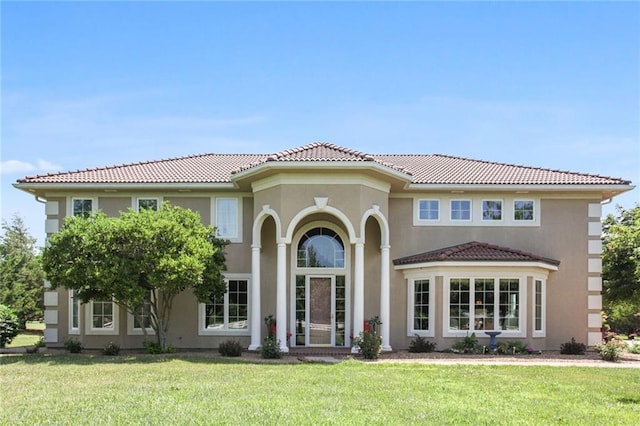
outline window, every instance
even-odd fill
[[[233,332],[233,334],[248,334],[249,328],[249,279],[228,279],[227,284],[227,291],[222,297],[214,298],[210,303],[200,304],[201,308],[200,320],[201,326],[201,334],[213,334]]]
[[[514,221],[534,221],[534,200],[514,200]]]
[[[240,237],[239,226],[239,203],[237,198],[216,198],[216,225],[217,233],[220,238],[236,239]]]
[[[433,318],[434,300],[433,279],[429,278],[422,278],[418,279],[413,279],[409,280],[408,321],[408,336],[418,335],[431,337],[434,336]]]
[[[89,314],[87,320],[87,334],[103,334],[118,335],[118,307],[113,301],[93,301],[88,303],[89,309]]]
[[[152,326],[151,319],[151,304],[153,295],[150,291],[145,298],[142,305],[134,309],[133,316],[130,312],[128,315],[128,334],[144,334],[144,332],[151,334],[155,333]],[[145,330],[143,332],[143,326]]]
[[[139,211],[145,209],[150,209],[156,211],[158,210],[159,206],[160,203],[158,198],[138,198],[137,201],[137,210]]]
[[[544,282],[537,278],[534,282],[534,336],[541,337],[545,336],[545,325],[544,321],[545,313],[545,305]]]
[[[80,334],[80,300],[76,297],[74,290],[69,290],[69,334]]]
[[[343,242],[338,234],[334,231],[327,228],[319,227],[306,232],[300,240],[297,250],[297,267],[303,267],[326,268],[345,268],[345,255]]]
[[[482,221],[502,221],[502,200],[482,200]]]
[[[73,216],[86,218],[90,217],[93,213],[93,199],[72,199],[72,212]]]
[[[458,220],[471,221],[471,200],[451,200],[450,204],[451,208],[450,214],[451,220]]]
[[[419,200],[419,220],[432,220],[436,221],[439,220],[439,200],[433,200],[435,199],[428,200]]]
[[[445,336],[457,336],[476,331],[493,330],[499,330],[512,336],[521,335],[525,332],[522,321],[521,304],[524,289],[519,278],[453,278],[449,279],[448,289],[445,290],[445,306],[449,308],[445,315],[446,323],[449,329],[445,331]]]

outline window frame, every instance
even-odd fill
[[[223,239],[228,240],[232,243],[241,243],[243,240],[243,221],[242,223],[243,215],[243,198],[234,196],[221,196],[219,197],[212,197],[211,205],[212,215],[212,224],[216,229],[216,237]],[[224,200],[234,200],[236,205],[236,215],[235,232],[232,234],[224,235],[219,232],[219,222],[220,222],[218,214],[220,209],[219,210],[218,202]]]
[[[530,199],[518,198],[514,198],[512,204],[512,208],[513,214],[512,219],[514,223],[536,223],[537,221],[536,200]],[[532,217],[531,219],[517,219],[516,216],[518,210],[516,207],[516,203],[523,202],[531,203],[532,209],[531,213]]]
[[[143,196],[139,197],[135,197],[133,204],[133,209],[137,212],[141,211],[140,210],[140,202],[146,200],[151,200],[156,201],[157,207],[156,211],[162,207],[163,201],[163,197]]]
[[[227,286],[227,290],[224,295],[224,327],[219,329],[212,329],[206,328],[206,303],[198,303],[198,335],[203,336],[222,336],[226,335],[239,336],[249,336],[251,333],[251,273],[242,273],[240,274],[225,274],[225,282]],[[247,289],[247,329],[234,329],[228,328],[229,318],[229,292],[228,285],[229,281],[246,281]]]
[[[482,222],[499,223],[504,221],[505,212],[504,207],[504,200],[500,199],[493,199],[487,198],[481,200],[480,205],[480,218]],[[488,202],[499,203],[500,209],[500,218],[498,219],[489,218],[485,218],[485,203]]]
[[[113,327],[109,328],[97,328],[93,326],[93,312],[95,303],[110,303],[107,301],[93,300],[87,303],[86,322],[86,335],[119,335],[119,306],[115,302],[111,301],[113,316],[112,321]]]
[[[142,327],[135,327],[135,318],[133,314],[127,310],[127,335],[144,335],[145,333],[151,335],[155,335],[155,330],[151,327],[145,327],[144,331]],[[150,299],[155,299],[155,295],[153,291],[149,292]]]
[[[75,290],[71,289],[68,292],[69,299],[68,300],[68,331],[69,335],[77,335],[81,334],[81,313],[82,305],[79,299],[76,299],[75,294]],[[74,305],[77,306],[77,326],[74,326]]]
[[[407,336],[410,337],[417,335],[424,337],[435,337],[435,317],[436,313],[435,298],[435,276],[431,275],[417,275],[407,278]],[[415,330],[415,284],[420,281],[428,281],[429,291],[428,305],[429,309],[428,330]]]
[[[449,218],[451,222],[455,222],[457,223],[464,222],[468,223],[473,222],[474,215],[473,206],[473,200],[471,199],[454,198],[454,199],[449,200]],[[469,211],[469,218],[461,218],[457,219],[453,217],[454,213],[453,203],[456,202],[460,203],[467,202],[469,203],[468,213]],[[462,213],[468,211],[465,209],[458,210]]]
[[[546,307],[547,303],[546,298],[546,288],[547,284],[546,279],[538,276],[534,276],[532,282],[532,337],[546,337]],[[541,289],[540,293],[541,301],[540,311],[541,317],[540,319],[541,323],[540,329],[537,328],[537,309],[538,305],[537,300],[537,296],[538,292],[537,287],[537,283],[540,283]]]
[[[95,197],[87,197],[73,196],[75,197],[70,197],[69,201],[69,205],[68,216],[72,217],[76,217],[75,213],[74,208],[75,201],[91,201],[91,215],[94,215],[98,210],[97,203],[98,205],[98,199]]]
[[[440,221],[441,214],[440,199],[436,198],[420,198],[416,200],[416,216],[417,214],[416,220],[420,222],[427,222],[431,223]],[[423,202],[430,203],[436,202],[436,218],[423,218],[421,215],[422,210],[423,212],[422,205]],[[434,211],[430,208],[425,211],[431,212]]]
[[[478,271],[467,271],[456,273],[451,273],[444,275],[444,279],[442,295],[442,333],[443,337],[464,337],[472,333],[477,333],[479,337],[486,337],[480,333],[487,331],[501,331],[501,337],[526,337],[527,331],[527,304],[529,299],[527,297],[527,275],[520,273],[515,273],[506,270],[504,271],[496,271],[489,273]],[[500,286],[501,280],[510,279],[518,280],[518,296],[519,300],[518,309],[518,330],[512,330],[496,328],[500,317]],[[457,279],[469,279],[469,307],[468,311],[469,321],[469,329],[450,329],[450,307],[451,281]],[[493,329],[475,329],[474,321],[476,316],[475,312],[476,288],[476,280],[493,280],[494,284],[493,295],[493,299],[494,325]]]

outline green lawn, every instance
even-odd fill
[[[0,424],[362,424],[617,424],[637,425],[640,406],[640,369],[515,366],[447,366],[439,365],[375,363],[350,360],[337,364],[281,364],[240,362],[202,357],[150,356],[145,355],[112,357],[79,355],[35,355],[6,356],[0,357]]]
[[[46,325],[42,322],[26,322],[26,331],[16,336],[11,342],[12,343],[6,344],[7,348],[26,347],[30,347],[37,343],[41,338]]]

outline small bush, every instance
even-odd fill
[[[576,340],[572,337],[570,342],[563,343],[560,347],[560,354],[577,355],[584,355],[586,351],[586,345],[582,343],[574,341]]]
[[[20,330],[20,323],[18,317],[13,309],[5,305],[0,304],[0,348],[4,348],[8,344],[19,334]]]
[[[68,338],[64,343],[64,346],[67,351],[71,353],[79,353],[82,351],[83,347],[81,342],[76,339],[72,338]]]
[[[113,342],[109,342],[103,349],[103,354],[106,355],[111,356],[115,356],[119,355],[120,350],[120,346],[117,344]]]
[[[238,341],[231,339],[232,340],[227,340],[221,343],[220,344],[218,350],[221,356],[236,357],[241,356],[243,350],[242,345]]]
[[[378,359],[381,348],[382,341],[381,337],[376,332],[372,331],[365,331],[360,333],[353,341],[354,345],[358,350],[361,355],[366,359]]]
[[[527,346],[525,343],[518,341],[506,341],[508,342],[503,342],[498,345],[496,349],[498,354],[506,355],[510,355],[528,353]]]
[[[275,336],[271,336],[264,339],[264,342],[260,349],[262,358],[267,359],[278,359],[282,357],[282,353],[280,349],[280,342]]]
[[[142,343],[145,349],[148,354],[159,354],[163,353],[162,347],[161,347],[160,343],[159,343],[155,341],[146,340]]]
[[[622,355],[624,348],[626,345],[625,343],[619,340],[614,339],[610,341],[598,344],[595,347],[596,351],[600,354],[601,359],[608,361],[615,362],[619,361]]]
[[[455,353],[471,354],[476,353],[481,353],[483,349],[478,343],[477,337],[476,337],[475,333],[470,334],[472,335],[467,336],[460,341],[456,343],[451,347],[451,351]]]
[[[627,351],[628,352],[634,354],[640,354],[640,345],[636,344],[630,344],[632,345],[627,345],[626,349]]]
[[[428,341],[423,337],[416,334],[414,339],[410,343],[408,351],[414,353],[427,353],[435,351],[436,344]]]
[[[37,353],[41,347],[45,347],[45,344],[44,337],[40,337],[39,340],[30,347],[29,346],[26,350],[27,353]]]

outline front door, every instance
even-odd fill
[[[308,337],[308,344],[311,346],[328,346],[332,345],[333,337],[333,320],[334,316],[332,307],[333,281],[332,277],[310,277],[307,290],[309,304],[308,311],[309,324]]]

